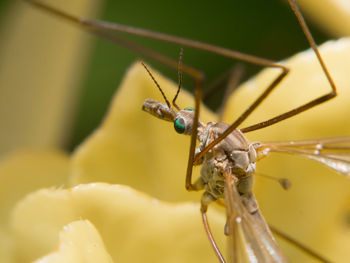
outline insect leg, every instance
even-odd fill
[[[224,109],[227,101],[227,98],[235,91],[239,84],[244,74],[245,68],[242,64],[238,63],[225,72],[219,76],[212,82],[206,86],[203,95],[203,101],[206,102],[210,100],[219,90],[224,90],[223,94],[224,94],[219,106],[216,112],[220,115],[221,109]],[[222,121],[219,115],[218,122]]]
[[[330,92],[296,108],[279,115],[273,118],[245,128],[241,129],[242,132],[248,132],[267,127],[281,121],[294,116],[311,108],[329,100],[333,98],[337,95],[336,86],[320,54],[316,44],[310,32],[298,7],[295,0],[288,0],[290,6],[294,13],[297,18],[302,30],[305,35],[307,40],[314,51],[323,71],[326,76],[331,87],[331,91]],[[201,153],[196,156],[195,162],[222,140],[242,123],[253,111],[270,93],[285,76],[288,72],[288,68],[287,71],[283,71],[274,81],[242,115],[220,136],[216,139],[204,149]]]
[[[71,15],[37,0],[25,0],[30,4],[38,8],[69,21],[79,26],[85,30],[110,41],[161,63],[175,69],[178,67],[177,61],[152,50],[116,35],[115,32],[120,32],[143,37],[176,44],[193,48],[209,52],[230,58],[245,61],[249,63],[276,68],[280,68],[282,71],[268,87],[267,89],[247,111],[230,127],[231,131],[241,123],[268,95],[287,74],[290,70],[282,65],[267,59],[262,58],[221,47],[193,40],[129,26],[96,20],[82,18]],[[204,79],[203,73],[193,68],[182,64],[182,71],[193,78],[195,83],[195,110],[189,155],[186,176],[186,181],[185,185],[187,190],[194,190],[191,183],[192,178],[192,168],[195,159],[194,157],[199,117],[200,103],[202,96],[202,90]],[[214,144],[201,155],[196,158],[196,161],[202,157]],[[220,140],[222,140],[227,134],[224,133]]]
[[[217,111],[218,117],[218,122],[221,122],[223,118],[223,114],[225,109],[227,105],[228,99],[233,92],[235,91],[239,84],[243,76],[244,72],[244,68],[241,64],[237,64],[230,72],[228,82],[225,89],[224,96],[219,107]]]
[[[216,255],[221,263],[225,263],[225,260],[217,245],[215,241],[208,223],[207,214],[206,215],[208,204],[207,206],[208,201],[205,201],[210,199],[209,203],[210,202],[213,201],[211,196],[205,192],[202,197],[201,206],[201,212],[203,224],[207,235],[212,246],[214,250]]]
[[[217,138],[212,142],[197,155],[194,161],[194,164],[201,158],[211,149],[217,144],[225,138],[243,122],[261,103],[276,87],[288,73],[290,69],[284,68],[283,72],[281,72],[278,76],[265,90],[240,116],[236,121],[232,124]]]
[[[279,115],[273,118],[242,129],[240,130],[243,132],[248,132],[267,127],[281,121],[294,116],[315,106],[316,106],[333,98],[337,96],[336,86],[320,54],[316,44],[310,32],[300,11],[296,4],[295,0],[288,0],[289,3],[294,13],[297,18],[302,29],[310,45],[314,51],[324,73],[327,78],[331,88],[330,92],[324,95],[312,100],[309,102],[296,108]]]

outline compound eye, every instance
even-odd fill
[[[183,118],[179,117],[180,118],[175,119],[174,123],[174,127],[176,131],[176,132],[181,134],[184,133],[185,129],[185,122]]]
[[[183,110],[190,111],[194,111],[194,108],[192,107],[187,107]]]

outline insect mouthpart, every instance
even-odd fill
[[[151,99],[146,99],[142,106],[142,110],[149,113],[154,116],[156,117],[164,120],[173,122],[175,118],[176,114],[174,110],[173,109],[168,107],[167,105]]]

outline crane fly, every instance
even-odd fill
[[[226,262],[214,240],[209,226],[206,213],[208,205],[214,201],[224,198],[227,212],[227,221],[224,232],[229,236],[229,256],[230,262],[287,262],[287,259],[275,241],[268,226],[260,212],[252,190],[256,161],[273,152],[296,154],[318,161],[330,167],[338,172],[349,176],[350,167],[349,148],[350,137],[346,137],[283,142],[249,142],[244,133],[264,128],[296,115],[337,96],[336,87],[330,75],[307,26],[294,0],[287,0],[295,15],[327,78],[330,85],[330,92],[314,99],[309,102],[275,117],[245,128],[237,129],[243,122],[268,96],[288,74],[289,68],[281,64],[262,58],[221,47],[188,39],[124,25],[76,17],[36,0],[24,0],[32,5],[45,11],[81,26],[85,30],[144,56],[178,70],[179,74],[179,87],[171,105],[161,88],[147,67],[143,64],[162,94],[166,104],[148,98],[143,105],[143,110],[157,117],[174,123],[175,130],[179,133],[191,136],[191,141],[186,176],[186,189],[190,191],[204,190],[201,201],[201,213],[206,232],[217,256],[221,262]],[[163,55],[120,36],[115,33],[124,33],[176,44],[209,52],[219,55],[253,64],[280,69],[281,71],[260,96],[231,124],[221,122],[217,123],[210,122],[206,124],[200,122],[199,116],[204,74],[198,70],[182,63],[182,54],[179,61]],[[182,72],[194,78],[195,98],[195,107],[182,109],[175,103],[181,89],[182,79]],[[321,261],[328,262],[324,258],[286,236],[282,236]],[[192,184],[192,169],[194,165],[201,165],[201,177]],[[199,145],[195,146],[198,139]]]
[[[270,229],[259,210],[258,205],[252,190],[256,161],[267,156],[272,152],[294,154],[315,160],[344,175],[350,176],[350,137],[337,137],[294,141],[258,142],[249,142],[241,130],[235,129],[198,159],[201,152],[224,133],[231,125],[221,122],[217,123],[211,122],[205,124],[198,120],[197,137],[199,144],[195,151],[196,165],[201,165],[201,176],[191,186],[192,191],[204,190],[201,202],[202,219],[210,241],[220,261],[225,262],[223,257],[217,246],[210,229],[206,214],[207,208],[209,204],[224,197],[227,211],[227,222],[225,230],[230,239],[229,249],[231,262],[288,262],[272,236]],[[177,105],[175,100],[181,89],[180,85],[173,101],[173,108],[161,88],[146,65],[142,63],[161,92],[166,104],[148,98],[144,103],[142,109],[156,117],[174,123],[174,128],[179,134],[191,135],[193,131],[193,117],[195,113],[192,107],[181,108]],[[324,262],[330,262],[303,245],[296,243],[296,245],[312,256]],[[295,244],[295,241],[273,229],[278,234]]]

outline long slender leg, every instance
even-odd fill
[[[205,88],[203,95],[203,101],[205,102],[209,99],[223,87],[224,87],[223,97],[217,110],[216,110],[218,117],[218,122],[222,122],[223,113],[228,101],[229,96],[235,91],[239,84],[244,73],[244,66],[241,64],[236,64],[227,71],[222,74]]]
[[[68,14],[62,11],[37,0],[23,0],[34,6],[52,14],[79,25],[85,30],[89,31],[95,34],[98,34],[95,32],[120,32],[143,37],[176,44],[193,48],[205,51],[230,58],[248,62],[249,63],[264,66],[279,68],[285,71],[286,67],[273,61],[263,58],[225,48],[193,40],[144,29],[113,23],[97,20],[82,18]],[[118,41],[113,42],[119,45]]]
[[[223,118],[223,114],[228,102],[228,99],[233,92],[235,91],[239,84],[244,73],[244,69],[242,65],[238,64],[232,69],[230,76],[229,74],[229,80],[224,93],[224,96],[219,107],[217,111],[218,117],[218,122],[221,122]]]
[[[296,4],[295,0],[288,0],[289,3],[299,22],[308,41],[310,45],[314,51],[325,74],[330,84],[332,90],[328,93],[313,100],[309,102],[294,109],[279,115],[273,118],[257,124],[241,129],[242,132],[248,132],[267,127],[281,121],[296,115],[313,107],[329,100],[337,96],[336,86],[323,60],[321,56],[314,40],[306,24],[302,15]]]
[[[191,182],[192,182],[192,172],[195,155],[195,150],[197,137],[198,129],[199,115],[200,107],[200,103],[202,96],[202,88],[203,84],[204,76],[197,76],[199,77],[195,79],[195,111],[193,124],[191,137],[191,141],[189,153],[189,157],[187,166],[186,177],[185,186],[188,191],[194,190],[194,188]]]
[[[220,89],[227,83],[230,76],[235,67],[235,65],[228,70],[221,74],[217,77],[212,82],[207,85],[206,86],[203,93],[203,101],[205,102],[207,100],[216,93],[217,93],[219,89]]]
[[[206,212],[207,212],[207,205],[201,204],[201,212],[203,223],[206,233],[213,248],[218,258],[221,263],[225,263],[224,257],[222,255],[215,241],[208,223]]]
[[[182,84],[182,62],[183,54],[183,50],[181,47],[180,51],[178,65],[178,88],[176,93],[172,101],[173,106],[178,110],[182,110],[181,109],[176,103],[176,100],[181,90]]]
[[[247,132],[267,127],[281,121],[296,115],[313,107],[329,100],[333,98],[337,95],[336,88],[335,84],[319,52],[316,44],[307,26],[301,13],[296,4],[295,0],[288,0],[291,7],[298,20],[301,27],[310,45],[314,51],[325,74],[330,84],[331,88],[331,92],[328,93],[311,101],[292,110],[284,113],[278,116],[266,121],[256,124],[252,126],[241,129],[242,132]],[[205,148],[201,153],[197,155],[194,161],[196,162],[198,160],[207,152],[211,149],[228,135],[240,125],[253,111],[270,93],[283,78],[288,72],[283,71],[275,80],[251,106],[221,135]]]
[[[205,101],[218,92],[219,89],[224,88],[225,84],[227,87],[227,83],[229,83],[229,78],[230,80],[231,76],[235,74],[234,72],[236,71],[240,71],[244,68],[242,64],[238,63],[231,67],[223,73],[219,75],[216,79],[207,85],[206,86],[203,93],[203,101]]]
[[[252,113],[261,103],[273,90],[281,81],[284,77],[288,74],[289,70],[286,70],[281,73],[267,88],[246,110],[238,119],[217,138],[205,148],[197,155],[196,156],[194,160],[194,165],[200,159],[211,149],[217,144],[225,138],[234,130]]]
[[[73,16],[53,7],[36,0],[24,0],[34,6],[71,22],[94,34],[104,38],[114,43],[136,52],[144,56],[160,62],[175,69],[177,68],[177,61],[130,41],[111,33],[114,32],[120,32],[177,44],[206,51],[230,58],[245,61],[249,63],[276,68],[280,68],[282,71],[272,83],[263,96],[242,115],[237,125],[241,123],[261,102],[285,76],[289,70],[284,66],[276,63],[270,60],[258,57],[221,47],[188,39],[147,30],[133,27],[96,20],[85,19]],[[204,79],[204,75],[199,71],[183,64],[182,68],[184,72],[192,77],[195,83],[195,113],[193,123],[193,131],[191,137],[190,153],[188,161],[186,176],[186,190],[194,190],[191,183],[192,171],[192,166],[194,162],[195,145],[196,141],[199,116],[200,101],[202,96],[202,90]]]

